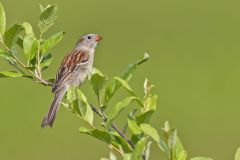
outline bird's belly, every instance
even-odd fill
[[[72,85],[76,86],[80,86],[81,84],[85,82],[89,75],[90,73],[91,75],[92,67],[86,67],[88,68],[84,68],[78,69],[74,75],[73,82],[72,80]]]

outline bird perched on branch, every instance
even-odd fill
[[[102,38],[100,35],[94,34],[88,34],[82,36],[77,43],[74,49],[67,54],[64,58],[59,69],[57,75],[56,73],[56,78],[52,88],[52,91],[55,95],[49,110],[43,120],[41,125],[43,128],[48,125],[52,128],[54,120],[61,101],[63,97],[67,91],[70,86],[79,86],[88,78],[89,74],[92,70],[93,63],[94,59],[94,53],[98,43]]]

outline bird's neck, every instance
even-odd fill
[[[77,44],[76,47],[77,50],[86,50],[91,52],[95,52],[94,51],[96,47],[96,45],[92,46],[94,45],[90,46],[79,44]]]
[[[78,50],[88,50],[86,51],[94,50],[94,48],[82,45],[77,45],[76,48]]]

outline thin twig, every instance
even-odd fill
[[[135,147],[132,141],[128,139],[124,133],[119,129],[118,128],[113,122],[111,125],[111,126],[121,137],[125,139],[132,148],[136,148]],[[90,106],[95,113],[101,117],[102,117],[103,121],[106,122],[107,120],[107,119],[106,115],[101,113],[96,107],[91,104]]]
[[[109,148],[113,149],[115,151],[119,154],[122,155],[124,153],[113,145],[111,144],[109,144]]]
[[[39,48],[38,46],[37,56],[36,54],[37,66],[37,74],[41,79],[42,77],[40,64],[41,62],[40,53],[40,46]],[[40,32],[39,41],[38,40],[39,46],[42,45],[40,43],[42,36],[42,34],[44,33]]]

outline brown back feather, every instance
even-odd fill
[[[90,59],[88,51],[78,50],[74,50],[65,56],[63,60],[56,76],[56,77],[52,90],[52,92],[56,92],[63,87],[64,87],[64,85],[69,79],[70,81],[69,77],[71,77],[71,75],[76,69],[80,64],[85,63]]]

